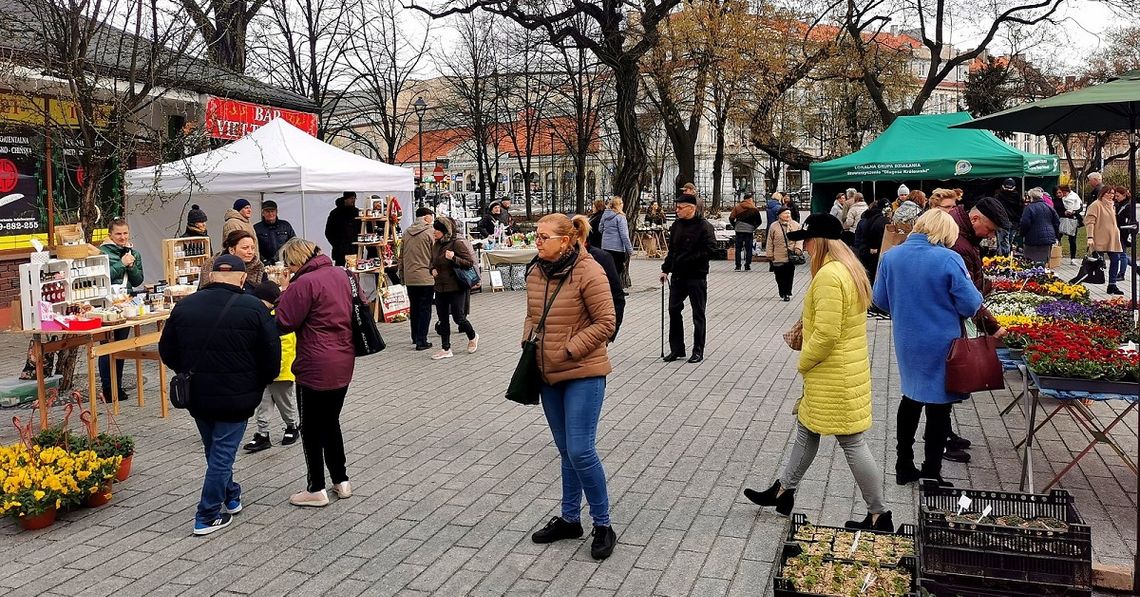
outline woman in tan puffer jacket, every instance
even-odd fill
[[[527,277],[527,313],[524,325],[524,341],[536,334],[539,345],[538,364],[542,375],[541,402],[561,459],[563,493],[561,514],[531,536],[536,544],[583,536],[580,514],[582,494],[586,495],[594,528],[591,554],[596,559],[604,559],[611,554],[616,543],[616,535],[610,525],[608,496],[604,471],[595,447],[596,432],[606,385],[606,377],[612,370],[607,353],[607,341],[614,334],[616,317],[608,280],[602,268],[584,248],[591,225],[583,215],[571,220],[560,213],[544,216],[538,223],[536,239],[539,255],[531,264]],[[544,310],[549,310],[544,324],[539,330]]]

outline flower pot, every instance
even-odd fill
[[[25,530],[36,530],[45,528],[52,525],[55,521],[56,517],[56,508],[51,508],[37,515],[20,517],[20,526]]]
[[[86,500],[85,505],[91,508],[96,508],[105,505],[111,500],[112,494],[112,488],[109,482],[94,493],[89,495]]]
[[[121,482],[127,480],[130,474],[133,454],[131,454],[123,458],[116,474],[116,480]]]

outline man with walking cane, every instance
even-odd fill
[[[702,362],[705,343],[705,310],[707,299],[707,277],[710,259],[716,248],[715,234],[712,225],[697,214],[697,203],[695,195],[681,194],[676,200],[677,219],[670,230],[669,245],[670,249],[662,265],[661,284],[669,283],[669,338],[670,352],[662,358],[667,363],[686,357],[682,314],[685,299],[689,299],[694,325],[693,349],[688,363]]]

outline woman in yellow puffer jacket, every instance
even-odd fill
[[[761,506],[775,506],[778,513],[788,515],[794,507],[794,491],[816,455],[822,434],[836,436],[869,509],[865,521],[849,521],[846,527],[895,531],[890,512],[885,510],[882,503],[882,473],[862,435],[871,425],[871,388],[866,331],[866,311],[871,302],[871,286],[865,271],[856,257],[840,239],[843,229],[838,219],[826,213],[809,215],[801,230],[788,233],[788,240],[805,240],[805,251],[811,255],[812,280],[805,297],[803,309],[803,340],[798,369],[804,380],[804,392],[797,409],[798,420],[796,437],[782,476],[766,491],[744,490],[746,498]]]

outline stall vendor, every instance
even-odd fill
[[[131,287],[142,286],[144,278],[142,257],[130,241],[130,228],[125,218],[117,218],[110,223],[107,238],[99,247],[100,251],[109,257],[110,279],[112,285],[122,284]],[[111,401],[110,360],[109,356],[103,356],[97,361],[104,401]],[[129,334],[129,328],[113,330],[113,337],[115,341],[126,339]],[[117,381],[120,385],[123,380],[123,360],[116,360]],[[123,396],[126,392],[120,387],[118,393]]]

